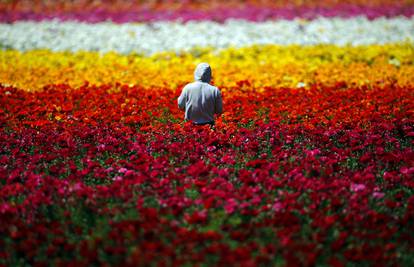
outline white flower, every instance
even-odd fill
[[[306,86],[306,83],[302,82],[298,82],[300,83],[297,83],[296,87],[298,88],[302,88]]]

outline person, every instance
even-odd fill
[[[192,121],[193,124],[198,125],[209,125],[213,128],[215,123],[214,115],[220,115],[223,111],[223,104],[220,90],[216,87],[209,84],[212,76],[211,66],[207,63],[201,63],[197,65],[194,74],[195,81],[186,85],[178,98],[178,106],[180,109],[185,111],[185,120]]]

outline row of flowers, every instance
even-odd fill
[[[187,51],[196,47],[212,47],[216,48],[241,47],[256,44],[277,44],[286,45],[290,44],[307,45],[323,44],[350,45],[384,44],[405,41],[414,43],[414,18],[397,17],[388,19],[384,18],[369,20],[365,17],[355,17],[350,19],[334,18],[318,18],[314,20],[283,20],[260,22],[251,22],[243,20],[229,20],[223,24],[209,21],[181,23],[175,22],[159,22],[143,24],[116,24],[108,22],[93,24],[51,21],[43,22],[18,22],[11,24],[0,24],[0,47],[25,51],[29,50],[46,48],[55,51],[78,51],[82,50],[106,52],[113,51],[125,54],[134,52],[142,54],[151,54],[163,51]]]
[[[238,264],[249,266],[383,265],[413,266],[414,240],[414,193],[414,87],[395,85],[345,88],[340,84],[333,86],[316,86],[309,90],[302,88],[267,88],[263,91],[245,89],[249,86],[247,81],[223,93],[225,112],[218,120],[215,132],[203,127],[197,128],[182,122],[182,114],[175,105],[180,90],[161,86],[151,90],[126,84],[72,87],[65,85],[51,85],[38,93],[0,85],[0,264],[12,266],[23,265],[89,266],[93,265],[146,266],[150,264],[228,266]]]
[[[214,83],[224,90],[243,86],[246,90],[251,89],[263,90],[267,87],[302,87],[309,88],[316,85],[333,86],[341,83],[343,87],[364,86],[382,86],[391,85],[408,86],[413,84],[414,66],[414,45],[406,43],[380,46],[376,45],[352,47],[341,47],[330,45],[324,45],[304,47],[294,46],[255,46],[239,49],[226,49],[218,52],[213,49],[195,49],[188,53],[177,54],[172,52],[161,53],[148,57],[135,54],[123,55],[112,53],[102,54],[95,52],[80,52],[76,53],[41,51],[22,52],[9,50],[0,52],[0,82],[28,90],[38,90],[49,84],[67,84],[73,87],[79,87],[88,82],[95,85],[117,83],[135,85],[148,89],[163,86],[174,89],[192,80],[194,67],[199,62],[209,62],[213,69]]]
[[[273,1],[269,0],[263,1],[210,1],[206,2],[198,1],[151,1],[145,2],[123,1],[22,1],[0,1],[0,21],[11,22],[18,20],[42,20],[56,18],[63,20],[76,20],[90,22],[96,22],[110,20],[121,23],[139,21],[175,20],[187,21],[192,20],[207,20],[224,21],[230,18],[234,18],[261,21],[271,19],[313,18],[321,16],[331,17],[336,16],[349,17],[363,15],[373,18],[384,16],[395,16],[402,15],[411,17],[414,13],[414,5],[412,1],[408,0],[399,1],[385,0],[364,1],[360,0],[336,1],[330,0],[318,1],[314,0],[308,1]]]

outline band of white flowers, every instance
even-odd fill
[[[160,22],[141,24],[132,23],[118,24],[107,22],[93,24],[53,21],[35,22],[23,21],[10,24],[0,24],[0,48],[7,49],[14,49],[24,51],[36,49],[49,49],[53,51],[78,51],[82,50],[106,52],[113,51],[124,54],[133,52],[145,54],[151,54],[163,51],[183,51],[198,47],[212,47],[216,48],[239,47],[257,44],[277,44],[286,45],[290,44],[311,45],[317,44],[358,45],[379,44],[414,41],[414,17],[410,18],[403,17],[368,19],[364,17],[355,17],[350,19],[336,18],[320,18],[313,20],[283,20],[260,22],[252,22],[241,20],[229,20],[224,23],[219,23],[208,21],[181,23],[175,22]]]

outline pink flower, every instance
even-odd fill
[[[127,170],[124,174],[126,178],[132,177],[135,173],[133,170]]]
[[[3,214],[7,212],[11,209],[11,206],[7,203],[2,203],[0,206],[0,213]]]
[[[321,151],[318,149],[312,149],[314,150],[310,150],[306,151],[306,155],[309,157],[313,157],[320,154]]]
[[[75,192],[81,190],[82,188],[82,184],[79,182],[78,182],[73,185],[71,187],[69,191],[71,192]]]
[[[367,187],[363,184],[352,184],[351,187],[351,191],[356,192],[360,192],[365,190],[366,188]]]
[[[125,168],[121,168],[117,171],[120,173],[126,173],[127,171],[127,169]]]
[[[373,192],[373,195],[372,193],[373,198],[378,199],[380,199],[384,197],[386,195],[382,192]]]
[[[409,168],[404,166],[405,167],[400,168],[400,173],[404,174],[405,175],[410,175],[414,174],[414,167]]]
[[[208,152],[211,152],[216,150],[216,146],[208,146],[207,149]]]
[[[122,177],[117,175],[118,176],[113,177],[113,180],[116,181],[122,181],[123,178]]]
[[[283,208],[283,206],[279,201],[275,203],[272,207],[272,209],[276,212],[278,212],[282,210]]]
[[[233,198],[232,198],[228,200],[227,201],[224,207],[224,208],[227,214],[232,214],[235,210],[237,206],[238,205],[236,200]]]

